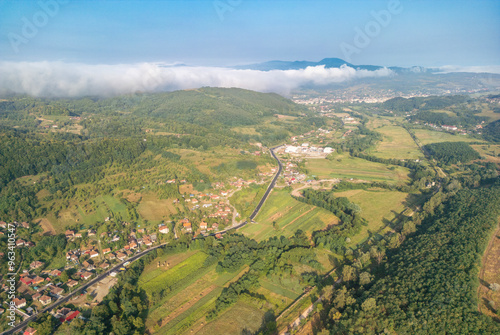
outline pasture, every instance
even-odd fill
[[[385,226],[394,220],[406,207],[406,200],[409,194],[395,191],[390,191],[379,189],[373,189],[371,190],[352,190],[334,193],[338,197],[347,197],[350,201],[355,203],[361,207],[361,216],[367,220],[368,226],[362,228],[361,233],[350,239],[353,246],[367,238],[370,234],[378,232]]]
[[[424,156],[409,134],[404,128],[397,126],[385,126],[375,130],[383,135],[383,141],[378,144],[376,148],[369,153],[379,157],[389,159],[393,158],[398,159],[422,159]]]
[[[445,142],[483,142],[483,140],[479,140],[474,138],[467,135],[456,135],[442,131],[437,131],[425,129],[413,129],[413,131],[417,137],[420,141],[423,146],[430,143]]]
[[[408,180],[409,169],[398,166],[390,166],[380,163],[372,162],[359,158],[352,157],[346,154],[335,156],[335,160],[320,159],[308,160],[305,165],[309,175],[313,175],[321,179],[341,178],[350,179],[350,178],[371,181],[382,181],[391,183],[402,184]]]

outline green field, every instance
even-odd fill
[[[487,144],[483,145],[472,145],[471,147],[475,150],[480,153],[481,156],[486,158],[486,160],[496,163],[500,163],[500,145],[494,145]]]
[[[46,217],[57,232],[64,232],[66,226],[75,224],[76,223],[82,223],[87,227],[98,223],[102,223],[112,212],[120,215],[124,218],[128,217],[126,206],[116,198],[110,195],[103,196],[98,196],[92,200],[96,203],[86,206],[79,203],[72,203],[68,206],[63,206],[64,208],[60,210],[57,218],[52,212]],[[92,210],[87,209],[92,207]],[[60,200],[55,203],[58,204]]]
[[[422,159],[424,156],[409,134],[404,128],[397,126],[385,126],[375,129],[383,135],[383,141],[379,143],[376,149],[369,153],[381,158],[410,159]]]
[[[225,334],[229,335],[240,334],[247,334],[242,331],[247,330],[249,334],[256,332],[261,327],[263,318],[265,311],[249,305],[243,302],[238,302],[233,306],[222,314],[220,317],[204,326],[200,331],[195,334],[200,335],[221,335]]]
[[[413,131],[422,144],[425,145],[430,143],[445,142],[483,142],[483,141],[471,137],[467,135],[454,135],[446,132],[429,130],[425,129],[413,129]]]
[[[320,159],[312,159],[307,161],[306,165],[309,175],[314,175],[321,179],[340,178],[349,178],[371,181],[382,181],[401,184],[408,180],[409,169],[398,166],[390,166],[380,163],[372,162],[362,159],[348,156],[347,154],[336,156],[334,160]]]
[[[160,268],[159,269],[143,273],[139,279],[139,285],[149,294],[157,287],[169,287],[176,283],[185,279],[201,268],[206,258],[208,257],[205,253],[199,252],[173,267],[170,270],[166,271]]]
[[[333,214],[326,210],[297,201],[290,196],[289,192],[281,189],[274,189],[259,213],[255,219],[256,224],[250,224],[239,230],[249,237],[259,241],[264,240],[270,237],[282,235],[287,236],[292,236],[296,230],[300,229],[307,233],[324,228],[330,224],[335,224],[339,221]],[[272,226],[274,221],[277,229]]]
[[[400,192],[377,189],[378,190],[352,190],[340,192],[336,192],[335,195],[339,197],[347,197],[350,201],[359,205],[362,211],[360,215],[368,221],[368,226],[364,227],[361,233],[351,238],[352,244],[353,245],[362,241],[369,236],[369,232],[376,233],[390,222],[394,220],[396,216],[406,208],[406,200],[409,194]]]

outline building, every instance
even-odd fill
[[[29,327],[24,331],[23,335],[33,335],[37,333],[37,330],[31,327]]]
[[[51,303],[52,301],[51,297],[46,295],[43,295],[43,296],[39,298],[39,300],[42,304],[43,305],[47,305]]]
[[[26,300],[24,298],[22,299],[15,298],[13,301],[14,304],[16,308],[21,308],[26,306]]]
[[[72,288],[76,286],[77,284],[78,286],[78,281],[76,281],[71,279],[65,284],[70,288]]]

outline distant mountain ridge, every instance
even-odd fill
[[[311,61],[286,61],[276,60],[259,63],[245,65],[235,66],[232,68],[239,69],[245,69],[265,71],[278,70],[295,70],[304,69],[311,66],[319,66],[323,65],[327,68],[339,68],[344,65],[357,69],[373,71],[384,68],[383,66],[373,65],[355,65],[339,58],[325,58],[317,62]],[[397,67],[387,67],[390,69],[399,73],[414,73],[433,72],[437,70],[431,69],[418,66],[414,66],[409,68]]]

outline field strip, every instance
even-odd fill
[[[485,313],[481,308],[482,305],[481,296],[486,297],[488,293],[489,288],[484,285],[488,282],[484,280],[485,276],[485,272],[490,254],[495,252],[495,244],[496,240],[500,234],[500,221],[497,228],[493,233],[490,238],[489,242],[485,250],[481,260],[481,267],[478,278],[480,282],[477,291],[478,311],[483,314],[490,315],[489,313]],[[496,259],[493,255],[491,258]]]
[[[317,208],[315,205],[314,207],[313,207],[309,210],[299,216],[283,227],[281,228],[284,229],[288,227],[288,226],[292,224],[299,219],[310,212]]]
[[[211,292],[218,287],[215,285],[211,285],[205,289],[198,295],[189,300],[185,303],[180,306],[171,313],[169,313],[166,317],[162,319],[162,324],[161,322],[160,328],[164,326],[169,322],[177,317],[184,312],[193,305]],[[154,333],[153,328],[149,328],[150,333]]]

